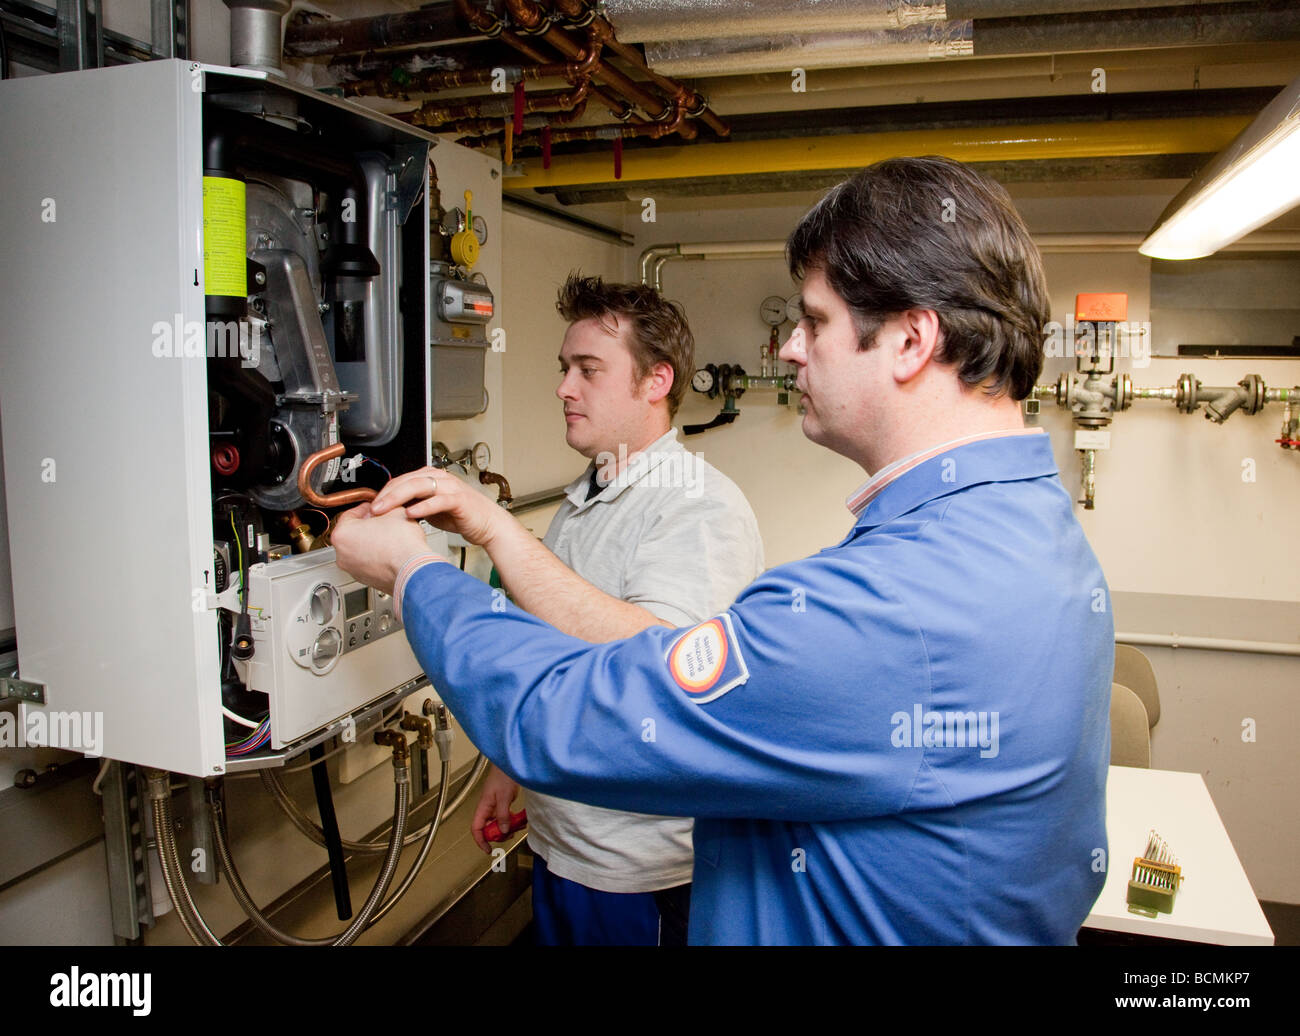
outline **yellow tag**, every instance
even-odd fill
[[[245,252],[246,224],[246,184],[242,181],[229,178],[205,176],[203,182],[204,278],[206,295],[247,297],[247,272]]]

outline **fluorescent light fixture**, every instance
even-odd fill
[[[1258,117],[1172,200],[1138,251],[1156,259],[1193,259],[1208,256],[1300,204],[1300,78],[1295,79],[1263,110]]]

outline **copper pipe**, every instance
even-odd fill
[[[494,95],[488,98],[470,99],[470,103],[443,105],[427,102],[415,111],[404,113],[399,117],[416,125],[433,127],[457,120],[484,117],[507,117],[513,114],[514,98],[507,95]],[[524,99],[524,112],[529,113],[557,109],[568,111],[584,101],[588,88],[587,82],[582,82],[572,91],[526,95]]]
[[[337,507],[372,500],[377,495],[375,490],[367,488],[360,488],[323,495],[316,492],[311,486],[310,479],[316,467],[325,462],[344,456],[345,446],[341,443],[336,443],[324,449],[309,455],[300,465],[297,484],[300,493],[306,502],[318,508]]]
[[[445,124],[438,128],[437,133],[457,133],[457,139],[468,146],[475,147],[474,138],[499,138],[502,133],[502,120],[498,118],[460,120],[449,125]],[[571,110],[540,113],[536,117],[530,116],[532,122],[531,129],[538,129],[542,125],[563,125],[573,122],[584,114],[588,101],[585,99]]]
[[[508,482],[504,476],[490,471],[479,471],[479,482],[484,485],[496,485],[498,489],[498,503],[508,508],[509,504],[513,501],[513,496]]]
[[[593,21],[590,31],[595,39],[648,76],[654,84],[675,99],[681,98],[687,112],[704,122],[720,136],[725,137],[730,135],[730,128],[708,109],[706,100],[701,94],[653,70],[638,50],[617,40],[613,26],[602,16]]]
[[[551,0],[553,9],[564,17],[575,20],[582,18],[587,14],[587,7],[582,0]]]
[[[535,32],[550,21],[549,13],[543,8],[532,0],[506,0],[506,7],[512,22],[521,26],[531,32]]]
[[[618,93],[655,116],[660,116],[669,109],[667,103],[643,91],[631,80],[602,61],[596,60],[594,78],[602,80]],[[547,60],[518,38],[509,38],[512,34],[497,29],[502,23],[496,18],[473,6],[470,0],[456,0],[457,9],[473,27],[486,34],[493,30],[497,31],[504,42],[527,54],[530,50],[535,59],[543,63]],[[544,9],[530,0],[506,0],[513,19],[530,28],[540,27],[548,18]],[[588,56],[566,33],[551,26],[541,36],[569,60],[579,61]],[[616,114],[622,106],[609,102],[608,96],[598,93]],[[588,52],[595,41],[589,39]]]
[[[523,80],[564,77],[571,65],[558,63],[549,65],[512,66],[501,69],[467,69],[452,71],[427,71],[413,74],[402,72],[398,65],[374,77],[344,83],[344,95],[353,96],[362,94],[399,99],[409,99],[411,94],[433,93],[439,90],[478,85],[494,81],[499,71],[503,72],[507,83]]]

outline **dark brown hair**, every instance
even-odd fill
[[[576,272],[570,274],[559,293],[556,307],[561,316],[570,324],[593,317],[612,335],[615,330],[606,319],[611,314],[628,323],[627,341],[639,381],[647,377],[658,363],[668,363],[673,371],[673,384],[666,398],[671,416],[675,414],[685,393],[694,369],[694,339],[680,305],[666,299],[652,287],[636,284],[606,283],[599,277],[585,277]]]
[[[818,268],[852,312],[863,350],[870,347],[884,317],[912,308],[936,311],[943,337],[935,359],[955,366],[962,381],[973,387],[989,382],[992,395],[1007,391],[1016,401],[1028,396],[1042,368],[1042,335],[1051,313],[1039,253],[1004,188],[959,162],[934,156],[892,159],[874,164],[832,189],[802,220],[786,243],[790,271],[797,279]]]

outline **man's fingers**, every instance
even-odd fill
[[[371,503],[372,510],[377,514],[381,514],[393,507],[427,499],[435,496],[440,489],[446,492],[454,492],[454,477],[437,469],[427,468],[414,472],[410,472],[399,476],[386,484]]]
[[[349,509],[337,515],[335,521],[336,525],[341,522],[357,518],[368,518],[372,516],[372,501],[363,501],[355,507]]]
[[[483,831],[494,810],[494,804],[488,800],[488,796],[484,795],[480,799],[471,822],[471,835],[478,846],[483,852],[491,854],[491,847],[483,835]]]

